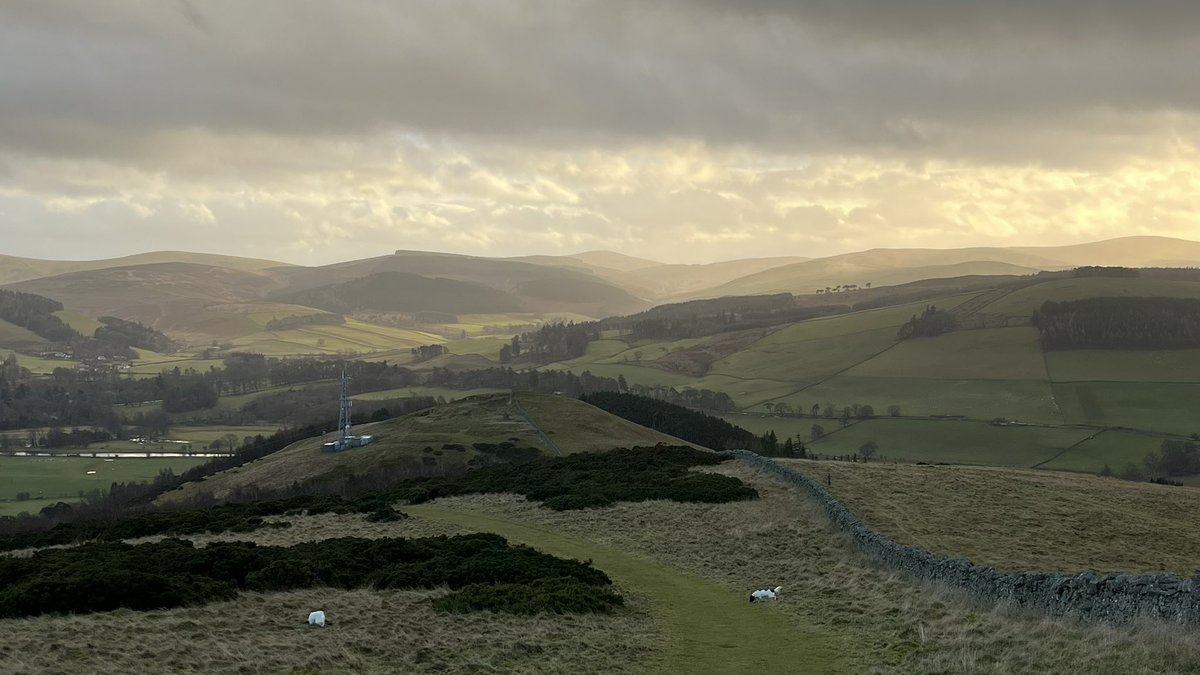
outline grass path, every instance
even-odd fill
[[[562,535],[548,529],[476,512],[429,505],[405,506],[404,511],[416,517],[452,523],[471,530],[494,532],[514,542],[523,543],[555,555],[592,561],[619,585],[648,598],[651,611],[668,645],[660,663],[653,665],[654,673],[757,673],[832,673],[845,671],[839,662],[837,641],[820,633],[796,627],[771,604],[750,604],[744,594],[647,559],[608,548],[577,538]]]

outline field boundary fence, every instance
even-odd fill
[[[966,591],[989,602],[1005,603],[1057,616],[1072,616],[1089,621],[1123,624],[1142,618],[1151,618],[1178,624],[1200,625],[1200,575],[1190,579],[1172,575],[1141,575],[1082,573],[1003,572],[962,559],[951,558],[901,544],[869,528],[858,519],[821,484],[792,468],[746,450],[731,450],[729,454],[807,494],[818,502],[837,528],[848,535],[864,555],[886,567],[918,578],[941,583]]]

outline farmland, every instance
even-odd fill
[[[71,501],[77,499],[79,492],[98,490],[105,491],[112,482],[142,481],[152,479],[163,469],[170,469],[177,474],[206,460],[199,458],[148,459],[143,458],[106,460],[97,458],[63,457],[0,457],[0,500],[15,500],[17,493],[28,492],[35,499],[61,499]]]

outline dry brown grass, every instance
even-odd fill
[[[1001,569],[1076,572],[1090,570],[1107,573],[1172,573],[1190,576],[1200,571],[1200,528],[1196,527],[1196,514],[1200,512],[1200,489],[1130,482],[1085,475],[1026,470],[799,461],[784,462],[823,483],[831,477],[830,491],[866,524],[899,542]]]
[[[0,673],[85,673],[124,675],[131,673],[532,673],[628,673],[641,671],[650,650],[644,612],[635,609],[612,616],[556,616],[517,617],[487,613],[455,615],[435,611],[426,600],[441,592],[351,591],[317,589],[298,592],[244,595],[236,601],[175,610],[143,612],[122,611],[82,616],[40,617],[0,622]],[[331,623],[323,629],[306,625],[308,611],[325,609]]]
[[[181,609],[146,612],[121,611],[79,616],[52,616],[0,621],[0,673],[89,673],[123,675],[133,672],[172,673],[645,673],[657,653],[656,630],[642,598],[621,588],[628,607],[612,615],[520,617],[486,612],[461,615],[434,611],[427,600],[446,591],[309,590],[285,593],[244,594],[235,601]],[[287,545],[342,536],[383,537],[416,537],[459,534],[459,527],[415,518],[392,523],[368,523],[363,515],[324,515],[278,518],[293,523],[289,528],[188,537],[201,545],[213,541],[247,540],[270,545]],[[305,624],[309,610],[326,610],[331,622],[324,630]]]
[[[1200,667],[1200,644],[1180,629],[1154,624],[1120,628],[1084,626],[983,605],[946,589],[902,578],[865,562],[807,498],[742,465],[728,463],[719,469],[753,483],[763,494],[764,500],[717,505],[648,502],[580,512],[553,512],[512,496],[478,496],[439,500],[439,505],[485,511],[497,516],[536,523],[621,550],[633,552],[742,590],[781,583],[785,589],[778,607],[800,626],[842,638],[858,673],[1155,673],[1196,672]]]

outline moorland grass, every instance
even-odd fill
[[[799,493],[738,463],[725,463],[715,470],[747,480],[764,496],[761,500],[715,505],[648,502],[580,512],[559,513],[537,507],[519,498],[500,496],[458,497],[439,504],[441,508],[526,524],[541,531],[565,534],[646,558],[741,591],[777,584],[785,586],[779,601],[769,607],[792,621],[796,644],[802,647],[813,633],[841,646],[849,672],[894,673],[1137,673],[1188,672],[1200,667],[1200,647],[1184,630],[1151,623],[1115,628],[1079,625],[983,604],[940,587],[909,580],[865,562],[849,540],[834,531],[824,513]],[[798,672],[792,664],[767,660],[756,667],[757,672]],[[725,617],[712,613],[700,618],[718,630],[728,630]]]
[[[789,460],[785,463],[829,485],[831,492],[868,526],[904,544],[1006,570],[1032,570],[1071,573],[1090,570],[1106,573],[1170,573],[1190,576],[1200,570],[1200,533],[1193,525],[1193,517],[1200,507],[1200,490],[1057,472],[962,467],[867,464]]]
[[[180,674],[329,673],[503,672],[517,675],[567,673],[624,675],[649,672],[646,663],[654,656],[657,628],[637,599],[633,607],[613,614],[543,614],[531,616],[485,612],[458,614],[436,610],[431,603],[446,591],[342,590],[319,588],[278,593],[244,593],[236,600],[185,608],[139,612],[125,610],[89,615],[37,617],[0,621],[6,636],[0,644],[0,671],[46,675],[71,672],[117,675],[139,672]],[[323,629],[305,625],[309,611],[324,609],[330,623]]]

